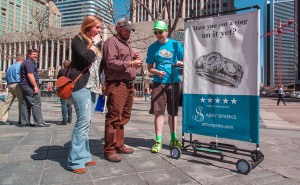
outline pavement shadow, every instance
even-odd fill
[[[71,142],[70,141],[66,143],[61,145],[59,145],[41,146],[35,150],[33,155],[31,155],[31,159],[36,160],[47,160],[52,161],[59,164],[60,166],[66,170],[68,170],[67,165],[68,155],[70,150],[70,146]],[[90,139],[89,142],[92,156],[101,156],[102,153],[103,155],[103,139]],[[54,165],[49,165],[52,166]]]
[[[154,144],[155,144],[155,140],[153,139],[139,138],[129,137],[125,137],[125,142],[123,143],[129,146],[137,148],[142,147],[150,148],[149,149],[149,151]],[[168,145],[163,144],[163,148],[169,147],[168,146]]]
[[[26,125],[22,126],[18,121],[7,121],[8,124],[0,123],[0,125],[8,125],[20,127],[33,127],[35,126]],[[57,124],[61,122],[62,121],[47,121],[46,119],[45,123],[50,124],[50,125],[53,124],[57,125]],[[31,124],[33,124],[32,122]]]
[[[232,172],[238,173],[238,171],[228,167],[224,167],[222,164],[218,165],[218,162],[223,163],[231,164],[234,166],[239,158],[236,157],[238,156],[224,154],[224,159],[220,159],[220,157],[197,152],[195,154],[194,150],[189,148],[189,149],[182,150],[182,155],[187,155],[195,157],[194,159],[188,158],[190,159],[182,158],[182,157],[179,159],[196,164],[211,166],[213,166],[231,171]],[[145,150],[145,147],[148,148],[149,152],[155,141],[154,139],[135,138],[131,137],[125,137],[125,144],[129,146],[130,147],[137,147],[135,148],[144,147],[144,148],[140,148],[144,150]],[[163,144],[163,149],[165,149],[170,150],[170,149],[169,145]],[[172,158],[170,154],[164,154],[160,153],[160,155],[164,155],[168,158]],[[201,160],[198,159],[201,158]]]
[[[56,121],[49,120],[45,121],[46,123],[53,124],[57,124],[61,122],[62,121]]]

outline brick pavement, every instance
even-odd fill
[[[131,122],[125,127],[126,145],[135,148],[135,153],[131,155],[122,155],[123,160],[119,163],[111,163],[103,159],[104,114],[100,113],[95,114],[90,131],[90,142],[93,159],[97,161],[97,165],[89,167],[86,174],[80,175],[65,170],[71,135],[74,123],[64,126],[55,125],[61,120],[59,104],[43,101],[42,108],[44,119],[52,124],[50,128],[42,128],[20,127],[16,126],[17,118],[17,102],[14,103],[9,116],[12,125],[0,125],[0,184],[20,184],[24,185],[43,184],[99,184],[103,185],[118,184],[156,184],[160,185],[171,184],[201,184],[205,185],[216,184],[250,184],[300,184],[300,136],[299,125],[290,121],[286,121],[279,112],[269,110],[276,109],[273,104],[274,100],[266,99],[261,101],[261,115],[262,119],[261,130],[261,141],[260,148],[265,156],[265,160],[247,175],[238,174],[234,164],[222,162],[196,156],[191,153],[184,154],[177,160],[170,158],[170,152],[168,146],[169,132],[166,124],[163,133],[164,143],[163,150],[159,155],[148,152],[153,143],[154,133],[153,116],[148,114],[149,104],[142,99],[135,99]],[[220,142],[234,144],[243,148],[254,149],[253,144],[223,139],[219,139]],[[194,135],[194,139],[205,141],[211,141],[215,138]],[[236,162],[236,156],[225,156],[226,160]],[[181,116],[179,116],[179,125],[178,132],[181,133]],[[300,109],[300,103],[294,102],[293,106]],[[4,102],[0,102],[1,107]]]

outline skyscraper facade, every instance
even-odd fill
[[[300,73],[299,56],[299,34],[298,36],[299,30],[299,9],[300,5],[298,1],[296,0],[295,3],[295,20],[296,24],[295,35],[296,38],[295,43],[295,56],[296,68],[296,72],[297,76],[296,81],[297,86],[300,90]]]
[[[232,10],[234,9],[234,0],[185,0],[183,1],[182,10],[182,16],[179,17],[185,18],[193,16],[198,16],[221,12]],[[134,8],[131,16],[134,22],[151,21],[151,17],[150,16],[145,9],[137,4],[138,5]],[[141,0],[142,3],[153,13],[154,17],[157,17],[163,6],[164,0]],[[171,0],[170,3],[170,16],[171,18],[175,18],[180,4],[179,5],[180,0]],[[162,13],[162,19],[168,19],[168,14],[166,8]],[[131,0],[132,4],[136,4],[135,0]]]
[[[56,7],[54,3],[48,0],[25,0],[27,1],[19,0],[1,0],[0,23],[0,34],[15,32],[24,32],[38,29],[38,27],[42,25],[46,27],[55,27],[57,28],[61,26],[61,15],[59,11]]]
[[[264,82],[265,86],[276,86],[280,84],[289,85],[295,83],[296,77],[295,52],[295,31],[294,33],[295,24],[288,25],[288,22],[294,19],[294,0],[273,0],[267,2],[266,9],[266,32],[272,32],[277,30],[281,30],[281,37],[276,33],[268,37],[265,37],[264,77]],[[280,27],[286,25],[282,29]]]
[[[111,14],[112,4],[113,1],[101,0],[55,0],[55,3],[58,8],[62,14],[62,27],[67,26],[81,25],[83,18],[89,15],[95,15],[101,17],[105,23],[109,25],[111,24],[113,19]],[[112,2],[109,5],[108,2]]]

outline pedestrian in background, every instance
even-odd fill
[[[280,85],[278,91],[278,97],[277,106],[279,106],[280,101],[282,101],[285,107],[285,104],[286,106],[284,99],[283,85]]]
[[[134,94],[134,86],[133,81],[136,77],[136,69],[142,66],[142,61],[139,53],[133,51],[129,41],[131,31],[135,31],[131,22],[126,18],[122,18],[117,22],[116,29],[117,34],[114,35],[105,41],[103,48],[104,69],[106,84],[106,89],[105,93],[107,97],[107,104],[108,112],[106,113],[105,126],[105,142],[104,151],[105,159],[112,162],[118,162],[122,160],[118,153],[130,154],[135,151],[131,148],[124,147],[124,125],[128,123],[130,119]]]
[[[150,99],[151,99],[150,96],[150,89],[147,85],[144,90],[145,100],[146,102],[148,97]]]
[[[1,122],[3,122],[5,124],[11,124],[7,122],[9,110],[16,97],[17,97],[18,101],[18,109],[19,115],[18,120],[18,124],[21,124],[21,109],[22,101],[23,97],[20,85],[20,79],[21,81],[20,74],[20,68],[21,64],[25,58],[24,57],[23,55],[18,54],[16,57],[16,62],[8,67],[6,75],[6,80],[8,87],[8,95],[2,108],[1,109]]]
[[[174,89],[172,89],[172,77],[173,73],[172,69],[172,65],[176,65],[180,66],[183,65],[183,48],[181,44],[173,39],[167,38],[168,32],[168,27],[165,22],[161,21],[157,21],[154,25],[153,32],[157,39],[153,44],[149,46],[146,62],[148,65],[148,71],[154,75],[152,92],[151,95],[151,107],[149,113],[155,115],[154,123],[155,123],[156,142],[152,148],[150,152],[157,153],[161,150],[162,146],[162,132],[164,123],[164,119],[165,109],[167,105],[168,118],[168,122],[170,130],[170,146],[176,146],[181,148],[183,146],[177,138],[176,130],[177,128],[177,118],[179,102],[180,92],[180,69],[176,67],[174,71]],[[172,116],[172,109],[174,109],[174,132],[173,133]],[[174,102],[174,107],[172,107],[172,99],[174,98]],[[172,98],[172,91],[174,91],[174,96]]]
[[[92,117],[97,101],[97,97],[88,85],[90,78],[94,78],[93,74],[90,73],[90,68],[96,60],[100,53],[98,46],[101,40],[102,19],[96,16],[88,16],[83,19],[80,31],[72,40],[71,46],[72,50],[72,56],[71,67],[69,77],[70,79],[74,80],[80,75],[83,70],[85,70],[82,75],[79,79],[75,84],[74,89],[72,93],[72,98],[76,113],[77,119],[73,130],[71,144],[68,159],[67,165],[68,169],[75,173],[81,174],[86,172],[85,166],[95,165],[96,161],[92,161],[90,150],[88,133]]]
[[[61,105],[62,119],[62,121],[57,125],[67,125],[67,123],[71,123],[72,121],[72,100],[71,98],[67,99],[64,99],[60,98]],[[68,69],[70,65],[70,60],[65,60],[63,63],[63,68],[59,70],[57,78],[62,77],[60,76],[65,76]],[[54,89],[53,92],[54,94]]]
[[[20,83],[23,96],[23,99],[21,109],[21,126],[30,125],[30,126],[45,127],[49,127],[50,125],[45,123],[41,112],[41,100],[39,90],[39,79],[37,66],[36,62],[38,58],[38,51],[34,49],[28,49],[27,59],[22,62],[20,70],[21,72],[21,81]],[[30,120],[31,114],[32,113],[34,124],[30,124]]]

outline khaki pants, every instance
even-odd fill
[[[19,122],[20,124],[21,110],[21,106],[23,98],[22,93],[20,86],[20,84],[16,83],[8,85],[8,89],[9,89],[7,98],[2,108],[1,109],[1,121],[5,121],[5,123],[8,119],[8,113],[10,108],[16,97],[17,97],[18,101],[18,105],[19,111],[18,109],[19,115],[18,123]]]

